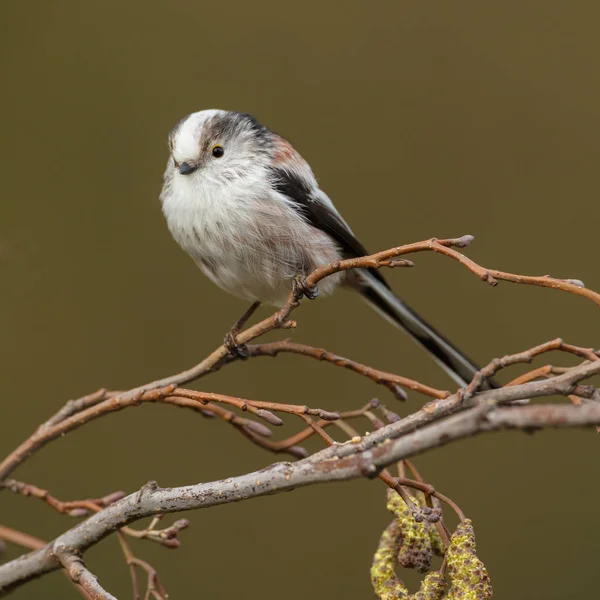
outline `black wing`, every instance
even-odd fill
[[[311,225],[331,236],[338,244],[344,258],[354,258],[370,254],[365,247],[358,241],[344,221],[325,204],[313,198],[311,187],[301,178],[285,169],[277,168],[272,171],[275,190],[294,202],[294,207]],[[379,281],[389,289],[391,287],[377,269],[369,268],[368,271]]]

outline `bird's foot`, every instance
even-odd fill
[[[237,343],[237,337],[240,332],[241,328],[245,325],[248,320],[254,313],[260,305],[260,301],[254,301],[252,305],[247,310],[235,323],[227,334],[225,335],[223,344],[231,357],[243,359],[247,359],[250,354],[246,345]]]
[[[224,347],[226,348],[230,356],[244,360],[248,358],[250,354],[248,348],[245,344],[238,344],[237,339],[237,335],[239,332],[233,329],[225,335],[223,343]]]
[[[300,300],[303,296],[311,300],[313,300],[317,298],[319,294],[319,290],[317,286],[310,286],[308,285],[304,276],[299,275],[294,278],[292,285],[292,289],[294,296],[296,300]]]

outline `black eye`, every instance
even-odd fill
[[[224,150],[222,146],[218,144],[213,146],[212,151],[212,156],[216,158],[221,158],[224,154]]]

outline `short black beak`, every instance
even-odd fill
[[[188,175],[196,171],[198,167],[199,166],[188,164],[190,163],[184,162],[179,165],[179,170],[180,174],[184,175]]]

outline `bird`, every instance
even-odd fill
[[[163,213],[172,236],[208,278],[225,291],[252,304],[225,336],[224,342],[229,353],[244,358],[248,350],[235,340],[240,328],[261,304],[282,307],[289,297],[290,291],[318,266],[342,259],[369,255],[317,181],[310,166],[288,140],[273,131],[248,113],[216,109],[208,109],[189,114],[178,122],[168,135],[169,155],[160,196]],[[354,289],[378,312],[424,347],[455,382],[462,386],[467,385],[479,370],[478,366],[396,295],[378,269],[367,268],[336,273],[320,281],[318,289],[302,289],[312,299],[318,292],[326,296],[339,287]]]

